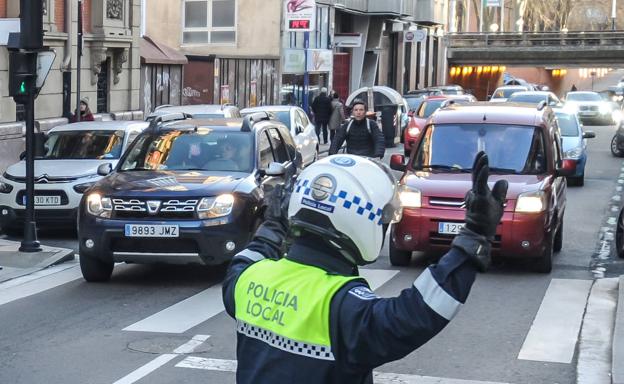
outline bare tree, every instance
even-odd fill
[[[517,4],[523,8],[521,14],[524,21],[524,31],[538,32],[559,31],[567,26],[567,22],[574,5],[574,0],[552,0],[548,1],[540,0],[520,0]]]

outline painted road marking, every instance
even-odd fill
[[[537,361],[563,363],[571,363],[574,354],[587,300],[592,284],[591,280],[553,279],[550,283],[536,316],[518,356],[518,359]]]
[[[224,311],[222,299],[222,285],[218,284],[146,318],[135,323],[122,330],[128,331],[166,333],[183,333],[196,326],[206,321]],[[399,271],[393,270],[360,269],[361,276],[365,277],[373,290],[377,289],[395,276]]]
[[[163,354],[165,355],[160,355],[152,360],[148,363],[113,383],[114,384],[131,384],[143,378],[167,363],[178,356],[180,356],[176,354]]]
[[[69,267],[62,265],[57,267],[53,267],[37,272],[26,277],[8,281],[0,286],[0,306],[11,302],[17,300],[37,294],[73,281],[82,278],[82,274],[80,268],[76,265]]]
[[[445,378],[404,374],[399,374],[380,372],[375,371],[373,375],[375,384],[504,384],[492,382]],[[213,371],[228,372],[235,373],[237,366],[237,360],[230,360],[206,358],[190,356],[181,361],[174,367],[183,368],[200,369]]]
[[[177,348],[173,352],[176,354],[188,354],[192,353],[204,342],[211,336],[207,335],[196,335],[188,342]]]

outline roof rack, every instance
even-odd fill
[[[154,111],[156,111],[163,108],[170,107],[174,107],[174,105],[168,104],[163,104],[165,105],[160,105],[155,108]]]
[[[540,111],[544,109],[548,104],[546,100],[541,100],[537,105],[537,110]]]
[[[244,117],[242,126],[240,131],[246,132],[250,132],[252,127],[257,123],[261,121],[266,121],[271,120],[271,113],[264,111],[252,113]]]
[[[176,113],[171,113],[153,117],[150,121],[150,125],[148,129],[155,129],[159,127],[163,123],[164,123],[189,119],[194,117],[188,113],[180,112],[174,112]]]

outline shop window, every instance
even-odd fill
[[[184,16],[183,39],[183,44],[232,44],[236,42],[236,0],[185,0],[184,5]]]

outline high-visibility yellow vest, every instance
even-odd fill
[[[298,263],[287,259],[275,260],[268,259],[256,263],[246,269],[239,277],[235,289],[235,310],[238,332],[263,341],[277,348],[300,355],[327,360],[334,360],[331,350],[330,326],[330,304],[335,293],[348,282],[361,277],[332,275],[319,268]]]

